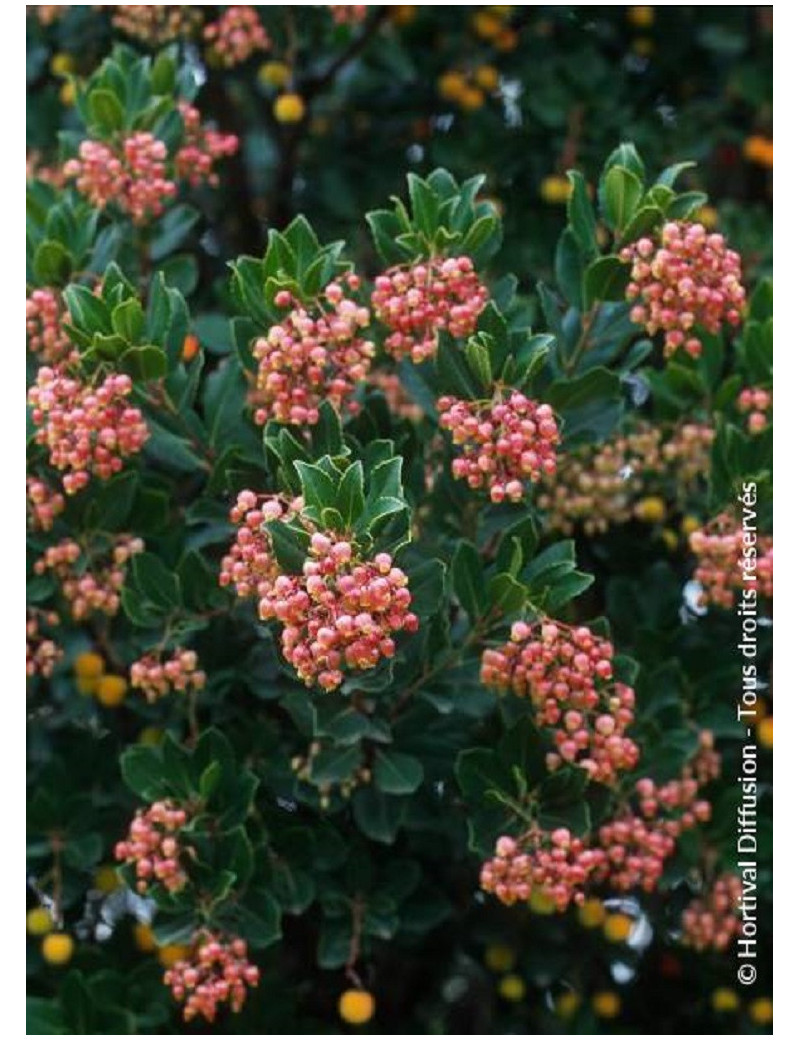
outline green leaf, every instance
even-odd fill
[[[695,168],[697,164],[692,161],[684,161],[672,165],[663,170],[658,176],[655,183],[659,185],[665,185],[666,187],[673,188],[678,177],[686,170]]]
[[[479,384],[488,391],[492,384],[492,367],[489,349],[480,337],[474,336],[468,340],[465,351],[468,365]]]
[[[630,265],[625,263],[616,256],[606,256],[595,259],[585,271],[583,288],[585,304],[587,307],[596,300],[605,301],[615,301],[624,299],[630,275]]]
[[[64,297],[73,323],[81,330],[91,335],[97,332],[108,334],[112,332],[110,316],[106,304],[84,286],[71,283],[64,291]]]
[[[133,745],[125,749],[120,758],[120,767],[123,780],[130,789],[141,798],[147,801],[152,801],[164,795],[164,774],[161,756],[155,749],[139,745]]]
[[[652,230],[663,218],[663,212],[655,205],[644,205],[637,210],[623,230],[621,241],[626,243],[638,238]]]
[[[599,191],[600,206],[604,217],[610,226],[617,231],[622,231],[631,219],[643,194],[643,186],[638,176],[622,166],[613,166],[602,178]]]
[[[101,88],[94,88],[88,96],[88,112],[91,123],[98,128],[103,135],[112,135],[124,128],[125,120],[125,112],[117,96],[109,90]]]
[[[218,786],[222,777],[222,765],[217,761],[212,761],[201,773],[198,786],[199,792],[204,799],[208,799],[214,792]]]
[[[67,281],[72,270],[72,259],[70,254],[60,241],[52,240],[45,240],[38,245],[35,252],[33,262],[34,273],[39,283],[50,286],[59,285]]]
[[[378,750],[375,757],[374,778],[377,785],[384,793],[396,795],[411,794],[418,789],[424,778],[423,768],[419,760],[409,755],[394,751],[386,751]]]
[[[138,343],[143,332],[145,321],[144,309],[138,299],[129,299],[118,304],[111,312],[111,322],[113,331],[132,345]]]
[[[319,466],[300,461],[295,461],[294,466],[300,480],[303,498],[306,506],[317,511],[320,515],[325,508],[336,508],[337,496],[337,488],[331,476]]]
[[[422,620],[438,612],[442,604],[444,596],[446,567],[441,560],[433,559],[418,564],[408,570],[409,586],[412,597],[410,610]]]
[[[473,622],[484,615],[488,606],[488,601],[482,563],[479,553],[472,543],[463,540],[458,543],[452,559],[450,569],[453,590],[463,608]]]
[[[334,506],[342,517],[346,529],[352,527],[361,515],[365,506],[363,465],[359,460],[349,466],[342,476],[334,502]]]
[[[178,608],[181,604],[180,584],[177,576],[166,567],[159,557],[152,553],[146,552],[135,555],[132,559],[131,568],[134,583],[142,594],[156,607],[166,610]]]
[[[200,217],[200,213],[194,208],[185,203],[170,207],[156,226],[156,231],[150,243],[150,256],[155,261],[160,261],[180,247]]]
[[[671,219],[685,219],[690,217],[702,206],[708,202],[708,197],[706,193],[697,191],[693,191],[677,195],[669,204],[666,211],[666,215]]]
[[[413,219],[417,228],[428,239],[432,238],[438,226],[439,201],[435,192],[427,183],[415,174],[411,173],[407,175],[407,181]]]
[[[555,270],[558,287],[567,301],[576,308],[581,308],[583,303],[582,285],[583,267],[580,246],[571,228],[567,227],[562,231],[557,244],[555,262]]]
[[[513,614],[522,609],[528,601],[528,589],[509,573],[502,573],[494,576],[489,583],[488,592],[488,597],[493,607],[505,614]]]
[[[567,174],[572,190],[567,203],[567,209],[569,225],[582,251],[589,256],[597,256],[598,248],[596,238],[596,224],[594,211],[589,196],[585,180],[582,174],[575,170],[569,170]]]
[[[286,573],[295,574],[300,574],[308,554],[309,536],[305,531],[279,520],[267,523],[275,556],[279,565]]]
[[[361,787],[353,794],[352,803],[355,820],[360,830],[370,839],[388,845],[394,841],[406,815],[408,804],[404,798],[387,795],[373,787]]]
[[[167,356],[161,348],[154,345],[133,346],[121,354],[119,358],[119,367],[135,381],[144,382],[163,378],[167,373],[168,367]]]
[[[322,785],[333,783],[337,783],[350,778],[361,767],[362,753],[360,746],[353,746],[324,749],[312,758],[310,779],[313,784]]]

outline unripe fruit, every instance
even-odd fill
[[[61,87],[59,91],[59,98],[62,104],[66,107],[70,107],[75,103],[76,95],[76,89],[74,83],[71,81],[66,81]]]
[[[158,949],[158,959],[161,965],[167,969],[171,968],[180,961],[189,958],[192,949],[188,946],[179,944],[168,944]]]
[[[305,114],[305,103],[302,97],[295,93],[287,93],[278,96],[275,101],[273,107],[273,113],[275,118],[279,123],[290,124],[300,122],[303,118]]]
[[[740,1004],[739,996],[733,989],[725,987],[720,987],[712,992],[710,1000],[711,1006],[714,1011],[719,1013],[732,1012],[737,1010]]]
[[[52,929],[54,923],[50,911],[44,907],[35,907],[27,912],[26,919],[26,928],[29,935],[36,936],[42,936],[48,934]]]
[[[476,34],[483,39],[494,39],[500,35],[503,31],[503,24],[500,19],[487,12],[478,12],[472,18],[472,26]]]
[[[463,90],[458,99],[461,108],[466,111],[474,111],[482,107],[485,100],[483,92],[479,89],[472,86],[468,86]]]
[[[66,76],[74,72],[75,66],[74,59],[70,54],[63,52],[54,54],[50,62],[50,70],[53,75],[61,77]]]
[[[555,901],[547,894],[539,889],[535,889],[532,893],[529,899],[529,908],[536,914],[544,916],[548,916],[554,913],[556,909]]]
[[[76,676],[83,679],[97,679],[104,673],[104,662],[102,656],[95,652],[89,651],[77,655],[73,664],[73,669]]]
[[[624,914],[618,913],[611,913],[605,920],[603,926],[603,931],[606,938],[611,942],[623,942],[627,940],[632,930],[632,922],[630,918]]]
[[[614,1018],[619,1015],[621,1008],[621,1001],[619,995],[613,991],[600,991],[592,996],[592,1009],[597,1017],[608,1019]]]
[[[282,62],[276,61],[269,61],[262,64],[258,71],[258,78],[265,85],[273,87],[284,87],[288,82],[291,75],[291,71],[288,65]]]
[[[74,941],[70,935],[63,933],[52,933],[45,936],[42,943],[41,952],[46,962],[54,966],[63,966],[71,960],[74,950]]]
[[[501,997],[507,1001],[516,1003],[520,1001],[525,997],[526,987],[524,980],[519,975],[513,974],[509,974],[501,978],[498,984],[498,991]]]
[[[340,995],[338,1003],[338,1012],[343,1021],[352,1025],[362,1025],[369,1021],[373,1018],[375,1010],[375,1001],[373,995],[367,991],[356,989],[348,989]]]
[[[563,1020],[567,1020],[573,1017],[577,1011],[581,1001],[579,994],[573,991],[567,991],[558,995],[554,1001],[554,1009],[556,1016]]]
[[[756,729],[758,742],[763,747],[770,749],[773,747],[773,719],[771,716],[758,721]]]
[[[692,515],[686,515],[681,522],[681,532],[687,537],[702,526],[698,518]]]
[[[662,523],[666,516],[666,505],[663,499],[657,496],[650,496],[643,499],[636,504],[634,512],[638,519],[648,523]]]
[[[96,889],[107,894],[114,892],[122,886],[122,883],[115,867],[109,864],[105,864],[98,867],[95,872],[93,882]]]
[[[451,70],[441,75],[437,82],[437,86],[440,96],[447,100],[456,101],[460,101],[464,91],[468,89],[468,85],[466,77],[460,72],[455,70]]]
[[[651,6],[630,6],[627,12],[627,19],[629,23],[637,28],[648,28],[653,25],[655,18],[654,8]]]
[[[771,1022],[773,1017],[772,1000],[767,997],[761,997],[753,1001],[749,1006],[748,1010],[751,1020],[755,1023],[761,1025],[765,1025]]]
[[[139,735],[137,742],[145,746],[155,747],[159,746],[163,743],[165,736],[164,730],[158,727],[152,726],[148,726],[143,729]]]
[[[484,963],[489,970],[499,973],[509,972],[516,960],[515,952],[508,946],[500,944],[492,944],[487,947],[484,953]]]
[[[126,697],[128,687],[126,681],[123,677],[114,675],[104,675],[98,681],[95,693],[97,700],[105,707],[114,708],[120,706]]]
[[[151,927],[145,923],[137,922],[133,928],[133,936],[135,945],[141,952],[150,953],[156,950],[157,944]]]
[[[390,19],[392,23],[398,26],[404,26],[414,21],[416,17],[416,5],[392,5],[390,8]]]
[[[572,190],[571,184],[566,177],[559,175],[550,175],[542,180],[540,184],[540,194],[543,200],[550,204],[563,204],[570,198]]]
[[[586,928],[596,928],[601,926],[604,922],[606,918],[606,911],[602,900],[595,898],[585,900],[583,904],[578,907],[577,916],[581,925]]]

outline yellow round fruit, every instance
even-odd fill
[[[116,867],[110,864],[103,864],[96,869],[93,880],[95,889],[106,894],[112,893],[122,886]]]
[[[635,513],[638,519],[648,523],[658,523],[663,522],[666,516],[666,505],[663,499],[657,496],[649,496],[640,500],[635,507]]]
[[[630,24],[641,29],[648,28],[653,25],[655,18],[654,8],[651,6],[630,6],[627,12],[627,19]]]
[[[97,679],[103,674],[105,666],[104,661],[101,655],[95,652],[89,651],[77,655],[73,663],[73,669],[76,676],[82,679]]]
[[[482,65],[475,70],[474,77],[476,84],[481,88],[487,91],[491,92],[496,90],[499,84],[500,77],[498,71],[494,66],[488,65]]]
[[[502,944],[493,944],[488,946],[484,952],[484,963],[489,970],[499,973],[504,973],[510,971],[516,960],[516,954],[510,947]]]
[[[305,103],[303,99],[299,94],[293,93],[286,93],[278,96],[275,101],[273,107],[273,113],[277,121],[281,123],[288,124],[300,122],[303,118],[305,114]]]
[[[103,675],[97,682],[95,693],[97,699],[104,707],[115,708],[122,704],[127,694],[128,686],[124,677],[115,675]]]
[[[739,1006],[740,1002],[738,995],[733,989],[725,987],[720,987],[712,992],[710,1000],[711,1006],[714,1011],[719,1013],[730,1012],[737,1010]]]
[[[28,911],[26,915],[26,928],[29,935],[36,936],[42,936],[48,934],[52,929],[54,923],[50,911],[43,907],[37,907]]]
[[[461,107],[466,111],[473,111],[482,107],[484,103],[485,99],[483,92],[479,89],[468,85],[461,94],[458,100]]]
[[[404,26],[409,24],[415,20],[416,16],[416,5],[394,5],[390,7],[390,18],[394,25]]]
[[[138,921],[133,928],[133,936],[135,945],[141,952],[148,953],[154,952],[157,948],[157,944],[151,927],[147,924]]]
[[[484,39],[494,39],[502,32],[504,27],[502,20],[490,13],[485,11],[478,11],[472,18],[472,25],[473,29],[478,36]]]
[[[442,74],[437,81],[437,88],[440,96],[447,100],[458,101],[468,86],[466,78],[462,73],[456,70],[451,70]]]
[[[526,986],[524,981],[519,975],[513,974],[507,974],[500,979],[497,986],[498,992],[503,999],[510,1002],[519,1002],[524,998],[526,991]]]
[[[543,200],[550,204],[564,204],[570,197],[572,189],[569,180],[564,176],[554,174],[543,179],[540,185],[540,194]]]
[[[762,718],[757,724],[756,729],[758,742],[763,747],[769,749],[773,749],[773,717]]]
[[[762,135],[752,135],[744,141],[742,149],[744,157],[749,161],[770,168],[773,166],[773,142]]]
[[[556,908],[555,901],[547,894],[540,889],[534,889],[529,899],[529,907],[535,914],[547,916],[555,912]]]
[[[74,941],[71,936],[65,933],[52,933],[45,936],[42,942],[41,951],[46,962],[55,966],[63,966],[71,960],[74,950]]]
[[[589,929],[600,927],[604,922],[606,918],[606,911],[602,900],[595,898],[591,898],[586,900],[582,905],[578,907],[577,914],[580,924],[584,927]]]
[[[76,677],[75,684],[78,691],[82,696],[91,696],[95,694],[99,680],[99,678],[86,678]]]
[[[619,995],[613,991],[601,991],[594,994],[592,998],[592,1008],[596,1016],[600,1018],[611,1019],[619,1015],[621,1008],[621,1001]]]
[[[54,54],[50,62],[50,71],[55,76],[61,77],[66,76],[74,72],[75,68],[74,58],[69,54],[64,52]]]
[[[137,742],[145,746],[156,747],[163,743],[165,736],[164,730],[158,727],[152,726],[147,726],[139,734]]]
[[[684,536],[688,537],[702,526],[698,518],[692,515],[686,515],[681,522],[681,530]]]
[[[338,1003],[338,1013],[343,1021],[352,1025],[361,1025],[367,1023],[373,1018],[375,1011],[375,1000],[372,994],[364,990],[356,989],[348,989],[340,995]]]
[[[76,96],[76,90],[74,82],[69,80],[63,83],[59,91],[59,99],[64,106],[70,107],[75,104]]]
[[[158,959],[162,966],[167,969],[172,967],[180,961],[188,958],[191,952],[190,947],[180,944],[169,944],[158,948]]]
[[[627,940],[632,930],[632,921],[627,915],[620,913],[611,913],[606,918],[603,924],[603,932],[606,938],[611,942],[623,942]]]
[[[565,1020],[571,1019],[577,1011],[581,1003],[581,999],[578,993],[574,991],[565,991],[557,996],[554,1001],[554,1009],[555,1013],[560,1019]]]
[[[765,1025],[771,1022],[773,1017],[773,1013],[772,1000],[767,997],[756,998],[750,1005],[748,1009],[749,1015],[753,1022],[760,1025]]]
[[[258,78],[264,84],[271,87],[284,87],[289,81],[291,75],[291,71],[288,65],[283,62],[277,61],[269,61],[262,64],[258,71]]]
[[[661,531],[661,539],[668,551],[674,552],[679,547],[680,539],[676,531],[670,528],[666,528]]]

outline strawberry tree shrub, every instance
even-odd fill
[[[30,748],[28,883],[29,1032],[237,1032],[490,1032],[741,1031],[769,1029],[770,984],[771,520],[771,283],[752,276],[733,242],[697,221],[707,196],[682,187],[691,163],[649,172],[633,143],[619,144],[596,170],[570,171],[565,223],[554,250],[554,278],[524,292],[499,255],[503,224],[480,175],[461,180],[443,168],[407,177],[405,190],[352,226],[346,241],[322,238],[303,214],[269,230],[253,254],[224,254],[225,171],[241,152],[237,135],[206,120],[193,71],[175,47],[144,57],[125,44],[75,86],[75,125],[61,136],[59,165],[29,183],[26,317],[29,389],[27,674]],[[743,731],[739,708],[758,739],[759,978],[749,989],[736,983],[736,941],[744,934],[736,846]],[[202,34],[223,70],[269,53],[272,38],[252,8],[227,8]],[[189,9],[124,8],[125,32],[153,43],[198,29]],[[740,656],[743,603],[759,629],[743,688]],[[371,16],[352,6],[332,11],[336,34],[350,34]],[[739,560],[747,549],[755,578],[744,582]],[[757,537],[750,533],[742,504],[757,512]]]

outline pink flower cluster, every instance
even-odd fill
[[[262,591],[259,603],[259,614],[262,620],[278,620],[283,626],[281,641],[284,656],[307,686],[317,684],[325,691],[336,689],[344,680],[344,670],[367,670],[376,667],[382,658],[391,658],[395,654],[394,632],[418,630],[418,618],[408,610],[411,600],[407,577],[387,553],[380,553],[370,560],[362,560],[351,542],[334,534],[315,533],[311,536],[309,557],[304,564],[302,575],[280,575],[269,590]]]
[[[181,960],[165,972],[164,983],[170,988],[175,1001],[184,1003],[183,1018],[187,1023],[199,1015],[210,1023],[214,1022],[220,1005],[229,1004],[233,1012],[239,1012],[245,1001],[248,987],[257,987],[260,975],[258,967],[249,962],[246,943],[240,937],[227,941],[220,937],[205,933],[199,937],[190,959]]]
[[[699,952],[711,948],[720,951],[726,950],[741,930],[740,905],[742,886],[740,877],[731,873],[724,873],[714,883],[711,891],[692,900],[682,914],[682,941]]]
[[[256,52],[268,50],[272,44],[260,20],[256,8],[252,6],[229,6],[223,12],[219,20],[206,26],[203,33],[209,44],[210,55],[224,67],[231,68],[245,61]]]
[[[56,516],[63,512],[65,505],[64,497],[58,492],[54,490],[43,480],[34,476],[26,476],[26,492],[29,523],[32,528],[47,531],[52,528]]]
[[[369,310],[347,295],[344,290],[354,293],[359,287],[360,279],[352,273],[327,285],[320,300],[308,308],[283,289],[276,295],[275,302],[278,307],[292,307],[282,322],[271,327],[266,336],[255,340],[253,352],[259,366],[257,386],[263,406],[256,411],[255,420],[260,425],[273,418],[277,422],[314,425],[318,420],[320,403],[326,399],[338,410],[346,408],[353,413],[359,409],[352,396],[358,386],[367,376],[375,350],[373,342],[363,338],[361,332],[370,322]]]
[[[115,5],[115,12],[112,19],[113,26],[130,36],[150,46],[161,46],[177,39],[191,36],[202,20],[201,12],[191,7],[183,5]]]
[[[358,550],[347,538],[315,531],[306,521],[304,525],[311,533],[309,552],[301,574],[283,575],[275,559],[265,522],[272,520],[290,521],[302,511],[302,500],[287,503],[276,496],[259,497],[247,489],[240,494],[230,519],[240,525],[234,545],[221,563],[220,584],[234,587],[239,597],[257,596],[261,620],[277,620],[283,627],[281,642],[284,656],[307,686],[316,684],[328,692],[342,684],[345,670],[366,670],[376,667],[381,660],[395,654],[394,632],[416,631],[419,619],[408,609],[411,601],[407,577],[387,553],[379,553],[372,559],[362,560]]]
[[[710,733],[702,733],[698,753],[684,768],[681,777],[658,787],[649,777],[638,780],[633,798],[621,806],[614,818],[599,828],[594,839],[581,840],[564,827],[547,833],[535,825],[518,840],[503,835],[497,842],[494,857],[482,865],[481,886],[507,904],[528,899],[537,889],[553,900],[557,909],[563,911],[572,902],[583,903],[588,886],[606,885],[620,892],[628,892],[637,887],[652,892],[663,873],[665,860],[672,854],[681,833],[710,818],[710,804],[698,797],[699,785],[719,766]]]
[[[30,352],[40,354],[45,363],[52,364],[65,360],[73,351],[73,347],[63,327],[64,310],[60,294],[57,290],[49,288],[33,289],[26,301],[26,326],[28,345]]]
[[[80,143],[79,157],[68,160],[64,167],[64,174],[69,179],[75,179],[78,191],[87,197],[94,207],[102,209],[114,202],[124,212],[130,215],[135,224],[143,224],[162,213],[166,201],[177,194],[177,185],[167,175],[167,149],[165,143],[148,132],[137,132],[123,140],[120,155],[105,143],[87,139]]]
[[[120,591],[125,581],[125,566],[132,555],[143,551],[145,545],[141,539],[127,535],[118,535],[115,540],[109,559],[92,568],[80,566],[82,551],[78,543],[71,539],[65,539],[47,549],[44,554],[34,565],[34,572],[40,575],[52,570],[60,583],[61,593],[70,605],[71,615],[76,620],[82,620],[95,611],[114,617],[118,611],[120,604]]]
[[[484,863],[481,873],[481,887],[507,905],[526,900],[537,890],[552,900],[559,911],[564,911],[573,900],[580,904],[584,899],[584,889],[603,858],[602,853],[587,847],[566,828],[559,828],[549,833],[534,826],[521,843],[507,836],[500,837],[496,844],[494,857]]]
[[[187,812],[169,800],[157,801],[146,809],[138,810],[130,825],[128,837],[125,841],[118,842],[115,848],[115,859],[133,866],[137,879],[136,888],[139,893],[145,893],[152,883],[161,883],[168,892],[177,892],[183,889],[189,879],[179,859],[192,849],[181,841],[180,830],[186,825],[188,818]]]
[[[331,13],[336,24],[343,24],[356,25],[363,21],[366,16],[368,5],[345,5],[327,5]]]
[[[212,168],[218,159],[235,154],[239,146],[237,135],[221,133],[213,129],[202,126],[200,111],[187,102],[180,100],[177,106],[184,123],[184,141],[175,156],[175,174],[177,178],[186,180],[193,188],[207,181],[213,187],[219,183],[219,178]]]
[[[279,495],[259,496],[249,490],[244,490],[238,495],[236,504],[229,514],[231,522],[238,525],[236,538],[228,553],[222,560],[219,581],[223,587],[232,586],[239,597],[244,598],[268,595],[275,580],[280,573],[264,525],[269,521],[282,519],[287,520],[299,514],[303,506],[302,499],[295,499],[292,503],[285,502]]]
[[[435,259],[411,266],[403,265],[390,269],[376,279],[371,301],[377,317],[392,331],[385,341],[386,350],[398,360],[408,356],[416,364],[436,354],[438,342],[438,330],[445,329],[454,337],[464,337],[474,333],[478,319],[488,300],[488,291],[477,276],[471,259],[465,255],[457,258]]]
[[[29,389],[28,400],[33,407],[32,418],[37,427],[36,442],[48,448],[51,465],[64,473],[63,484],[67,494],[73,494],[86,486],[92,474],[105,480],[122,469],[124,459],[140,451],[150,434],[139,409],[128,404],[126,400],[132,389],[131,377],[121,374],[109,374],[97,388],[87,385],[57,369],[42,367],[38,370],[36,384]]]
[[[529,399],[517,391],[510,391],[506,395],[498,394],[493,402],[467,401],[442,396],[437,404],[440,425],[451,432],[454,444],[462,450],[452,463],[452,474],[457,479],[464,479],[472,489],[487,487],[492,502],[520,501],[524,493],[524,481],[537,482],[543,474],[551,476],[556,472],[556,448],[560,439],[558,426],[551,407]]]
[[[755,589],[760,597],[773,598],[773,537],[745,530],[728,514],[722,513],[703,528],[692,532],[689,539],[690,548],[699,559],[692,578],[703,586],[702,603],[732,609],[735,604],[736,591],[745,588]]]
[[[39,675],[45,678],[50,676],[56,663],[63,655],[63,651],[52,638],[43,633],[40,627],[42,623],[51,626],[57,625],[59,619],[55,613],[45,613],[29,608],[26,615],[26,676],[30,678]]]
[[[632,769],[638,761],[639,748],[625,733],[634,718],[635,693],[628,685],[613,681],[613,644],[597,637],[586,627],[571,628],[546,619],[533,625],[518,620],[512,627],[510,641],[496,649],[488,648],[484,651],[480,676],[483,683],[499,692],[511,691],[519,696],[529,696],[535,708],[537,725],[551,728],[556,750],[547,754],[547,766],[555,770],[565,762],[578,764],[597,783],[614,784],[620,772]]]
[[[130,670],[131,686],[141,690],[149,703],[153,703],[172,692],[200,691],[206,684],[206,673],[197,668],[198,660],[195,651],[177,648],[168,660],[162,662],[158,655],[151,653],[146,655],[132,664]]]
[[[772,408],[772,395],[770,391],[755,387],[742,389],[737,399],[737,407],[739,411],[747,416],[748,431],[753,434],[760,433],[767,427],[769,420],[769,413]]]
[[[745,301],[745,291],[741,283],[741,260],[736,252],[727,248],[724,237],[718,233],[709,233],[700,223],[670,222],[664,225],[658,242],[647,236],[619,251],[622,260],[632,263],[631,281],[627,289],[627,299],[635,302],[630,315],[633,322],[643,325],[651,336],[662,330],[665,335],[665,355],[669,356],[682,346],[691,357],[698,357],[702,350],[702,343],[691,331],[698,328],[717,334],[724,320],[733,327],[740,324]]]

